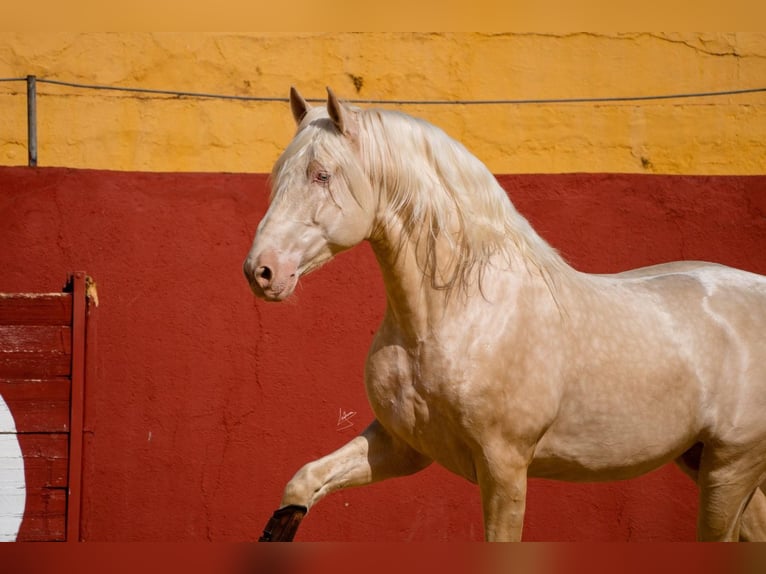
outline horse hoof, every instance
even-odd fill
[[[307,512],[307,508],[299,505],[288,505],[275,511],[269,520],[258,542],[288,542],[292,541],[300,523]]]

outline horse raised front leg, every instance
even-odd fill
[[[269,536],[268,540],[291,540],[304,513],[328,494],[346,488],[366,485],[386,479],[415,473],[429,465],[432,461],[391,434],[375,420],[364,432],[331,454],[303,466],[286,485],[280,507],[267,527],[280,519],[286,523],[284,536]]]

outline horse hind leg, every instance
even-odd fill
[[[728,473],[722,471],[718,473],[711,472],[709,477],[701,477],[700,484],[700,504],[698,524],[698,539],[702,541],[739,541],[742,536],[742,523],[745,511],[754,498],[757,487],[747,486],[730,480],[728,476],[724,476],[723,480],[715,475]],[[746,533],[744,537],[752,534]]]
[[[752,467],[748,467],[742,459],[733,459],[705,448],[701,443],[697,443],[675,461],[683,472],[692,478],[700,489],[700,503],[698,527],[698,538],[702,540],[717,540],[766,541],[766,495],[764,491],[766,483],[758,484],[763,478],[764,469],[760,469],[760,478],[748,481],[748,477],[758,474]],[[732,461],[723,464],[717,461]]]
[[[766,483],[762,483],[755,491],[742,516],[740,534],[740,541],[761,542],[766,542],[766,495],[764,491]]]

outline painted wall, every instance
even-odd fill
[[[21,443],[18,437],[14,417],[2,396],[0,396],[0,468],[2,479],[0,483],[0,542],[9,542],[16,541],[24,516],[26,501],[26,484]]]
[[[239,269],[266,204],[266,173],[295,130],[285,103],[224,101],[85,90],[38,83],[39,165],[63,167],[24,168],[26,145],[24,82],[0,82],[0,166],[0,200],[0,291],[56,291],[71,271],[82,268],[96,279],[101,303],[91,320],[95,365],[86,398],[83,534],[86,540],[251,540],[257,537],[280,497],[283,484],[306,461],[334,449],[360,431],[372,417],[360,381],[364,357],[384,308],[383,292],[373,256],[363,245],[305,280],[294,302],[271,306],[253,299]],[[554,98],[646,95],[761,87],[766,71],[766,34],[755,34],[17,34],[0,31],[0,79],[27,75],[92,84],[283,97],[293,83],[308,97],[322,97],[328,83],[343,97],[393,100]],[[602,273],[673,259],[709,259],[766,274],[766,97],[758,93],[728,97],[592,104],[462,105],[385,104],[429,119],[466,144],[494,171],[522,213],[576,268]],[[690,540],[694,534],[696,497],[693,487],[672,467],[640,479],[606,486],[532,481],[525,534],[528,540]],[[481,516],[476,489],[435,466],[418,475],[328,497],[304,520],[299,540],[481,540]]]
[[[0,32],[0,78],[29,75],[88,84],[286,98],[289,86],[295,83],[306,97],[323,97],[328,84],[342,97],[393,100],[471,100],[638,96],[766,87],[766,33],[569,34],[407,33],[273,34],[167,33],[100,34]],[[761,174],[766,150],[766,119],[764,93],[728,97],[588,104],[394,106],[434,122],[467,145],[497,173],[622,172],[630,173]],[[78,89],[39,84],[39,165],[148,171],[268,172],[294,127],[282,104],[194,99]],[[25,83],[1,83],[0,88],[0,165],[26,165]]]
[[[71,269],[85,269],[97,281],[100,304],[92,313],[89,337],[95,363],[86,393],[83,493],[83,533],[86,540],[251,540],[257,537],[279,500],[283,485],[302,464],[348,441],[372,419],[361,380],[364,357],[385,305],[379,272],[366,244],[349,252],[305,280],[292,302],[275,305],[255,300],[240,272],[256,223],[266,209],[266,177],[255,174],[159,174],[60,169],[0,168],[0,292],[57,290]],[[716,260],[766,274],[766,177],[697,177],[581,174],[501,176],[500,181],[532,224],[579,269],[603,272],[679,258]],[[525,534],[528,540],[691,540],[694,535],[696,496],[692,485],[670,466],[642,479],[615,484],[579,485],[532,481]],[[299,532],[298,540],[478,540],[483,536],[477,489],[435,466],[418,475],[332,495],[313,510]]]

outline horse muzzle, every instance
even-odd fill
[[[271,251],[262,253],[255,257],[248,257],[243,264],[243,271],[254,294],[267,301],[282,301],[291,295],[295,288],[298,278],[297,265],[289,258],[280,257],[277,252]]]

